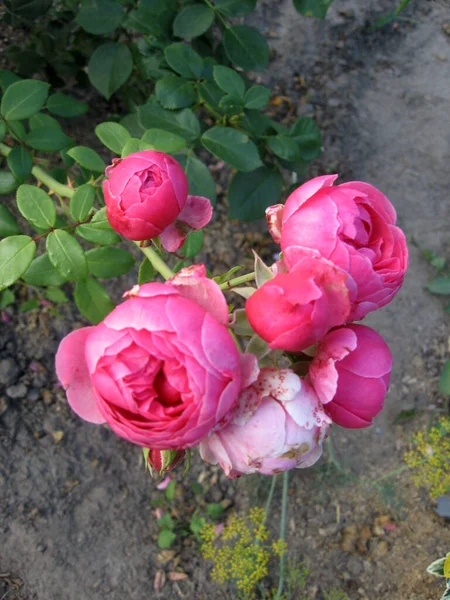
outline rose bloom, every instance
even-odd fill
[[[349,293],[345,283],[348,276],[330,262],[316,256],[303,256],[288,273],[279,273],[272,279],[263,284],[247,301],[246,306],[247,316],[251,326],[258,335],[269,343],[270,348],[294,352],[299,352],[314,344],[326,334],[328,330],[335,326],[342,325],[347,319],[350,309]]]
[[[133,443],[156,450],[171,449],[178,450],[194,446],[214,428],[226,423],[227,414],[235,403],[242,389],[257,377],[258,370],[255,356],[240,354],[227,328],[228,318],[227,304],[217,284],[205,278],[205,266],[199,265],[179,275],[166,284],[151,283],[133,288],[128,294],[128,299],[112,311],[99,326],[77,329],[62,340],[56,356],[56,370],[72,408],[81,418],[94,423],[107,423],[115,433]]]
[[[367,326],[352,324],[329,332],[319,344],[314,358],[309,369],[309,376],[314,389],[326,412],[336,424],[348,428],[361,428],[371,426],[374,417],[382,410],[389,384],[392,367],[392,356],[388,346],[380,334]]]
[[[396,226],[396,212],[389,200],[377,188],[362,182],[351,182],[333,186],[337,174],[315,178],[302,185],[290,195],[285,204],[268,207],[267,216],[270,230],[275,241],[280,242],[286,267],[290,270],[305,253],[316,251],[349,275],[347,282],[353,309],[348,320],[361,319],[368,313],[389,303],[401,287],[407,266],[408,254],[405,237],[401,229]]]
[[[147,240],[162,235],[162,242],[167,251],[176,251],[183,243],[190,230],[203,228],[211,220],[212,208],[208,199],[196,196],[188,196],[188,182],[182,166],[172,156],[156,151],[147,150],[129,155],[122,159],[115,159],[112,166],[106,169],[107,179],[102,183],[108,221],[115,230],[126,238],[137,241]]]
[[[322,443],[328,432],[330,420],[323,411],[317,397],[309,384],[287,369],[264,368],[260,372],[258,380],[241,394],[238,407],[231,422],[221,430],[213,433],[201,442],[200,449],[202,458],[213,465],[219,463],[227,476],[233,477],[256,472],[267,475],[271,475],[294,468],[305,468],[313,465],[322,455]]]

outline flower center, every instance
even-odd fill
[[[155,392],[157,393],[159,401],[163,404],[170,405],[174,405],[180,402],[181,398],[180,392],[172,386],[168,380],[163,366],[159,371],[156,376],[153,383]]]
[[[147,169],[141,173],[140,178],[142,183],[141,184],[140,191],[150,195],[154,194],[157,190],[167,178],[167,173],[156,166],[152,166]]]

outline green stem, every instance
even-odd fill
[[[410,470],[410,466],[404,465],[403,466],[396,469],[382,476],[375,480],[370,482],[370,483],[374,485],[380,482],[381,481],[388,479],[408,470]]]
[[[159,256],[156,251],[149,247],[142,247],[139,242],[135,242],[136,244],[144,254],[150,262],[156,271],[160,273],[166,280],[173,278],[175,274],[168,266]]]
[[[346,475],[346,472],[337,459],[334,451],[334,447],[333,445],[330,437],[328,437],[325,442],[327,447],[328,452],[330,461],[341,474]]]
[[[289,473],[290,472],[286,471],[283,474],[282,502],[281,511],[280,538],[283,542],[286,542],[287,516],[288,495]],[[284,585],[285,571],[285,552],[280,556],[279,567],[279,582],[275,600],[281,600]]]
[[[234,278],[228,281],[223,283],[219,286],[221,290],[228,290],[241,284],[256,280],[255,279],[255,272],[254,272]]]
[[[33,166],[31,173],[32,173],[35,178],[49,188],[50,191],[53,191],[63,197],[71,198],[75,191],[71,188],[59,182],[49,175],[42,169],[38,166]],[[11,152],[12,148],[0,142],[0,153],[6,156]]]
[[[267,521],[270,510],[271,505],[277,481],[278,475],[273,475],[272,478],[271,485],[267,499],[265,507],[265,521]]]

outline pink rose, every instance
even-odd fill
[[[371,425],[374,417],[382,410],[385,397],[388,389],[392,367],[392,356],[388,346],[381,336],[371,328],[361,325],[353,324],[333,330],[327,334],[318,346],[316,354],[310,366],[309,375],[313,387],[327,414],[340,426],[348,428],[363,428]]]
[[[337,174],[315,178],[301,186],[290,195],[284,207],[280,205],[268,209],[269,228],[276,242],[281,237],[281,245],[286,266],[290,270],[304,254],[314,250],[350,275],[347,281],[352,303],[352,311],[348,320],[361,319],[368,313],[389,303],[402,285],[408,261],[408,253],[404,234],[396,225],[396,212],[389,200],[377,189],[363,182],[351,182],[333,186]]]
[[[227,422],[227,414],[236,402],[242,388],[254,381],[258,373],[255,356],[240,354],[227,328],[228,314],[226,302],[218,286],[204,277],[205,267],[199,264],[189,276],[196,279],[195,287],[185,282],[183,272],[166,284],[151,283],[133,288],[125,302],[115,308],[99,325],[74,331],[62,340],[56,356],[57,375],[66,390],[69,404],[78,415],[89,422],[106,423],[120,436],[136,444],[156,450],[179,450],[194,446],[214,428]]]
[[[107,217],[112,227],[127,239],[141,241],[157,237],[162,234],[162,243],[167,250],[174,252],[182,245],[190,230],[203,228],[212,217],[212,208],[208,199],[196,196],[188,196],[188,182],[182,166],[172,156],[159,152],[147,150],[129,155],[123,159],[115,159],[112,166],[106,169],[107,178],[103,183],[103,187]]]
[[[295,352],[299,352],[314,344],[326,334],[329,329],[342,324],[346,321],[350,310],[349,294],[346,285],[346,274],[324,259],[314,256],[303,256],[288,273],[280,273],[262,285],[247,301],[246,306],[247,316],[251,326],[258,335],[268,342],[271,348]]]
[[[328,432],[330,420],[323,411],[315,393],[306,381],[302,380],[291,370],[266,368],[261,370],[258,380],[241,394],[238,407],[231,422],[225,428],[213,433],[201,442],[200,449],[202,458],[213,465],[219,463],[227,476],[233,477],[256,472],[271,475],[294,468],[305,468],[313,465],[322,454],[322,443]]]

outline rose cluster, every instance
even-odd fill
[[[332,422],[347,428],[368,427],[382,408],[392,370],[392,356],[386,343],[375,330],[353,322],[390,302],[402,284],[407,264],[407,248],[403,232],[396,225],[396,212],[387,198],[374,187],[357,181],[333,186],[337,176],[321,176],[306,183],[293,192],[284,204],[267,208],[269,231],[280,248],[280,259],[269,267],[256,258],[256,288],[246,288],[246,309],[231,314],[221,287],[207,276],[205,265],[188,266],[166,282],[135,286],[101,324],[74,331],[61,341],[55,367],[72,409],[87,422],[108,424],[116,434],[148,450],[149,461],[160,471],[168,470],[183,459],[186,449],[199,446],[203,460],[220,466],[230,478],[254,472],[270,475],[290,469],[309,467],[319,459]],[[188,195],[188,184],[181,166],[171,157],[158,152],[146,151],[128,156],[107,169],[104,190],[108,218],[112,226],[126,238],[143,241],[159,237],[165,250],[176,252],[190,230],[203,228],[211,218],[211,205],[207,199]]]

